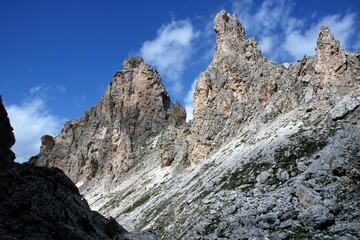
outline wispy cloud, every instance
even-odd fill
[[[140,50],[140,55],[151,65],[155,66],[170,85],[170,91],[177,96],[182,90],[183,86],[180,80],[185,69],[186,62],[190,59],[194,51],[194,47],[193,43],[198,34],[194,29],[190,21],[188,20],[178,20],[162,26],[157,33],[157,37],[153,40],[149,40],[144,42]]]
[[[62,86],[58,86],[57,89],[59,92],[65,94],[67,91],[66,87]]]
[[[247,33],[256,37],[265,56],[277,62],[286,61],[294,61],[301,58],[305,55],[315,55],[316,40],[320,30],[320,27],[324,25],[329,26],[336,39],[339,39],[343,48],[348,49],[356,48],[356,41],[351,42],[350,39],[360,37],[355,35],[356,14],[350,12],[346,14],[339,14],[323,16],[321,17],[316,14],[308,17],[299,18],[294,15],[295,6],[293,1],[289,0],[274,0],[262,1],[261,4],[253,0],[241,0],[233,3],[232,7],[233,11],[237,14]],[[304,20],[311,19],[311,23]]]
[[[16,162],[25,162],[32,156],[38,154],[41,143],[41,137],[46,134],[53,135],[53,136],[59,133],[61,127],[65,120],[57,117],[49,113],[46,103],[46,98],[42,97],[47,93],[41,93],[42,88],[38,86],[30,89],[30,97],[24,101],[21,105],[12,105],[6,106],[12,127],[13,127],[16,140],[16,142],[12,149],[16,153]]]

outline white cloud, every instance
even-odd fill
[[[184,102],[187,115],[187,119],[186,120],[187,122],[193,118],[193,95],[195,91],[195,87],[198,80],[198,78],[196,78],[192,83],[190,90],[187,93],[184,99]]]
[[[273,48],[273,37],[271,36],[265,36],[260,39],[259,44],[261,47],[262,52],[266,54],[271,54],[271,52]]]
[[[140,50],[140,55],[151,65],[155,66],[170,84],[172,84],[171,91],[175,94],[179,94],[183,87],[180,79],[184,71],[186,63],[190,58],[193,52],[193,40],[197,37],[198,33],[194,31],[192,24],[189,20],[180,20],[178,21],[173,21],[170,23],[161,27],[158,31],[157,36],[154,40],[144,42]]]
[[[354,45],[354,47],[353,45],[354,49],[360,49],[360,33],[358,34],[357,35],[357,40]]]
[[[257,38],[262,51],[267,58],[276,61],[283,55],[283,50],[281,46],[281,41],[285,41],[282,38],[282,34],[292,31],[293,28],[303,25],[302,21],[291,16],[292,5],[290,1],[286,0],[272,0],[264,1],[260,4],[256,4],[254,0],[243,0],[234,2],[232,7],[234,12],[236,13],[248,34],[246,34]]]
[[[302,19],[298,18],[293,15],[294,6],[294,2],[290,0],[272,0],[264,1],[260,4],[253,0],[241,0],[233,3],[232,9],[238,16],[246,31],[259,40],[259,44],[266,57],[277,62],[285,61],[295,61],[301,58],[305,55],[315,55],[316,42],[321,26],[329,26],[336,39],[340,41],[343,48],[347,49],[351,48],[356,49],[356,42],[351,45],[350,40],[355,35],[356,14],[354,13],[329,15],[321,17],[317,14],[307,17],[306,16]],[[310,19],[313,23],[306,22],[303,19]]]
[[[12,149],[16,153],[16,162],[25,162],[32,156],[38,154],[41,143],[41,137],[46,134],[54,136],[58,133],[64,121],[48,113],[46,105],[43,99],[39,98],[36,98],[29,100],[20,105],[11,105],[6,107],[10,120],[11,124],[14,129],[14,131],[16,142]],[[31,88],[34,90],[38,91],[41,89]]]
[[[294,59],[300,59],[306,55],[314,55],[315,51],[317,35],[320,29],[318,31],[314,31],[310,30],[303,34],[299,31],[293,31],[289,33],[286,37],[283,47]]]
[[[40,91],[41,90],[41,86],[35,86],[30,89],[30,94],[35,94],[35,93]]]

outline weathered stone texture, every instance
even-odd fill
[[[141,58],[130,58],[124,62],[124,70],[117,72],[99,103],[84,114],[81,119],[68,122],[59,136],[55,137],[53,146],[51,139],[45,139],[37,164],[47,166],[58,166],[77,183],[93,207],[108,215],[116,216],[118,221],[128,229],[151,228],[164,239],[355,239],[360,237],[359,181],[360,177],[360,124],[359,93],[360,53],[344,51],[326,26],[320,29],[315,56],[306,56],[296,63],[277,64],[267,60],[262,54],[255,38],[246,38],[245,31],[235,15],[222,11],[215,18],[216,47],[212,62],[200,76],[195,88],[193,120],[185,124],[186,113],[180,104],[172,104],[160,80],[159,74],[144,63]]]
[[[97,105],[86,111],[80,119],[67,122],[59,135],[55,139],[55,144],[49,153],[49,146],[42,146],[36,165],[44,166],[55,166],[61,169],[75,182],[88,182],[97,176],[101,179],[111,174],[118,176],[126,172],[140,159],[142,154],[141,145],[148,138],[158,134],[168,126],[180,126],[185,124],[186,114],[184,108],[178,103],[172,104],[169,96],[161,82],[160,75],[139,57],[131,57],[123,63],[123,70],[116,72],[103,96]]]
[[[235,136],[247,125],[265,123],[272,120],[280,115],[291,111],[300,106],[310,109],[334,105],[344,95],[357,88],[357,84],[354,80],[359,73],[360,68],[359,59],[359,54],[345,53],[340,47],[339,41],[335,40],[328,27],[322,27],[317,42],[317,53],[315,57],[305,57],[296,64],[276,64],[268,61],[263,57],[255,39],[246,39],[244,30],[235,15],[231,15],[224,10],[216,15],[214,23],[214,29],[217,35],[215,53],[212,61],[205,72],[201,73],[195,89],[194,98],[194,116],[191,128],[193,140],[189,145],[189,161],[195,164],[202,161],[231,137]]]

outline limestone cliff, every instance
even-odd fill
[[[80,119],[67,123],[61,134],[53,139],[46,135],[36,164],[50,166],[59,166],[77,183],[93,208],[108,216],[112,216],[128,229],[152,228],[163,239],[353,239],[360,238],[359,180],[360,176],[360,93],[359,89],[360,54],[343,50],[328,28],[324,27],[320,29],[315,56],[307,56],[295,63],[277,64],[267,60],[262,54],[254,38],[246,38],[245,31],[235,15],[222,11],[215,18],[216,45],[213,59],[205,72],[201,73],[195,88],[193,122],[185,124],[185,113],[180,104],[172,105],[162,85],[158,74],[138,58],[131,58],[125,61],[123,71],[118,71],[100,102]],[[111,187],[101,187],[110,183]]]
[[[103,96],[97,105],[85,112],[79,120],[74,120],[66,123],[59,136],[53,139],[49,136],[44,136],[40,153],[35,165],[48,166],[55,166],[61,169],[75,182],[89,182],[99,174],[100,180],[107,179],[111,182],[114,178],[121,176],[142,159],[148,139],[157,135],[168,126],[178,127],[185,124],[186,113],[183,107],[178,103],[172,104],[169,96],[161,82],[160,75],[139,57],[131,57],[123,63],[123,70],[116,72]]]
[[[332,35],[327,27],[322,27],[317,42],[317,51],[315,57],[305,57],[296,64],[276,64],[266,60],[262,55],[259,47],[254,38],[246,39],[244,30],[235,16],[223,11],[216,15],[214,22],[214,29],[216,33],[216,46],[213,60],[205,72],[201,73],[195,88],[193,122],[191,129],[193,136],[189,149],[189,162],[197,163],[205,159],[212,151],[217,149],[231,137],[236,136],[249,123],[256,125],[270,121],[280,115],[288,112],[300,106],[309,109],[321,108],[326,105],[332,105],[351,90],[357,88],[357,83],[354,79],[359,73],[359,58],[350,53],[346,54],[340,47],[339,43]],[[252,130],[256,131],[256,127]]]

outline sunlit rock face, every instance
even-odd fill
[[[109,184],[115,176],[120,176],[141,160],[144,148],[148,139],[159,134],[169,126],[180,126],[185,125],[186,113],[183,107],[178,103],[172,104],[168,95],[161,81],[160,75],[139,57],[130,57],[123,64],[123,70],[116,72],[103,96],[97,105],[85,112],[80,119],[67,122],[59,135],[54,138],[54,143],[50,151],[48,146],[44,147],[44,142],[35,165],[46,166],[55,166],[63,170],[75,183],[83,181],[87,183],[94,178],[100,179],[108,178]],[[167,159],[165,165],[169,165],[171,160]]]
[[[262,56],[261,51],[254,38],[246,39],[245,31],[235,15],[222,11],[216,15],[214,22],[214,30],[216,34],[216,45],[213,59],[205,72],[201,73],[195,89],[194,98],[194,115],[192,127],[193,139],[189,147],[189,161],[195,164],[202,161],[231,137],[236,136],[243,127],[249,124],[256,125],[270,121],[280,115],[300,107],[311,108],[316,106],[319,110],[325,106],[334,105],[343,96],[357,88],[358,83],[355,79],[359,74],[359,56],[350,52],[346,55],[327,27],[322,27],[317,42],[316,57],[305,57],[296,64],[276,64],[267,60]]]
[[[185,110],[180,104],[172,104],[160,80],[160,75],[139,58],[131,58],[125,61],[123,70],[116,73],[103,97],[96,106],[87,111],[81,119],[68,122],[58,137],[54,137],[54,146],[51,139],[45,139],[36,163],[45,166],[57,166],[64,170],[79,187],[93,209],[98,210],[107,216],[112,216],[128,230],[151,228],[161,239],[356,239],[360,237],[359,183],[360,177],[360,94],[359,90],[360,56],[358,52],[348,52],[343,49],[326,26],[320,29],[315,56],[306,56],[295,63],[276,64],[266,59],[254,38],[247,38],[244,29],[235,15],[222,11],[215,16],[216,45],[212,62],[200,76],[195,88],[193,118],[191,122],[185,124]]]

